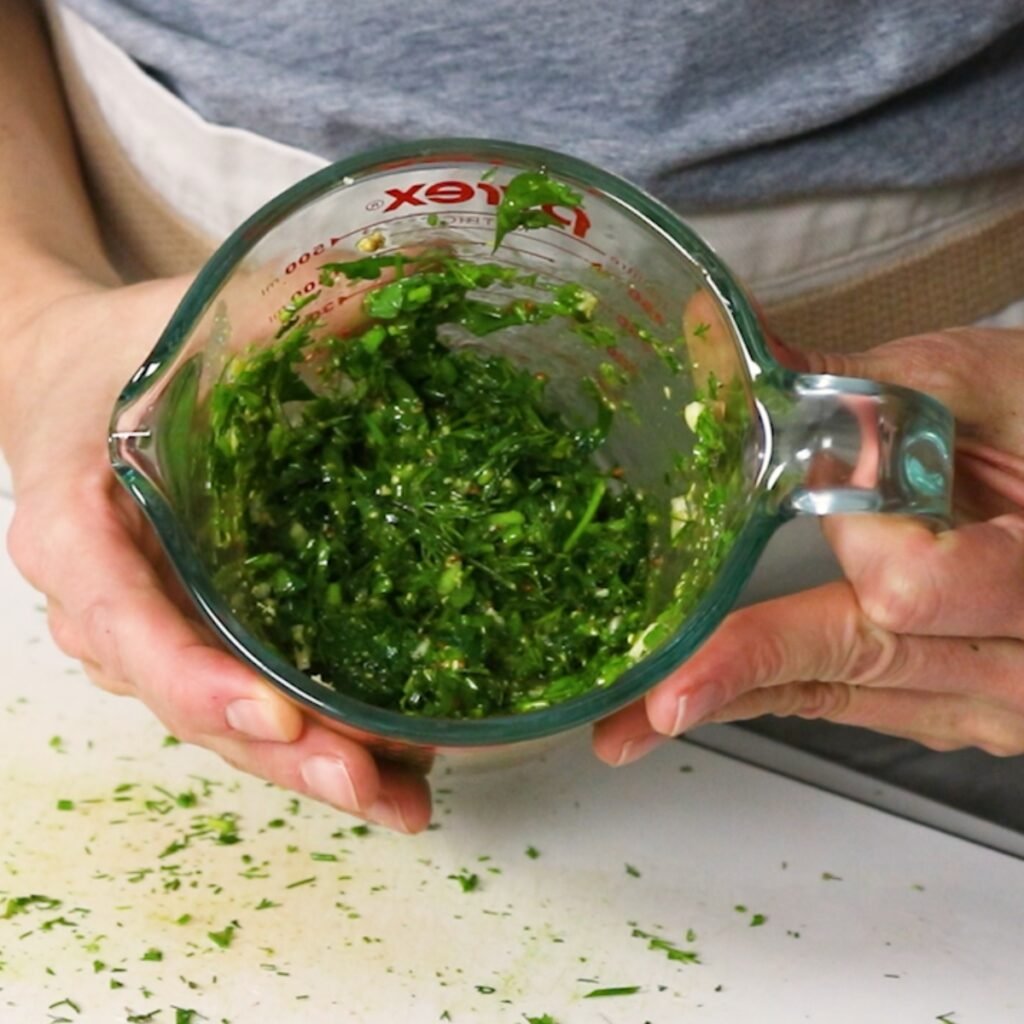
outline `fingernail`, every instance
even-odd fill
[[[639,759],[666,741],[667,737],[657,734],[649,734],[647,735],[624,742],[614,766],[621,766]]]
[[[675,717],[672,728],[671,735],[676,736],[695,726],[708,714],[712,711],[717,702],[714,694],[706,688],[685,694],[678,698]]]
[[[379,797],[366,813],[367,819],[388,828],[405,833],[409,833],[410,829],[402,813],[399,804],[388,797]]]
[[[359,812],[359,806],[350,774],[344,762],[336,758],[322,755],[308,758],[302,765],[300,771],[302,778],[312,795],[343,810],[350,812]]]
[[[239,699],[228,704],[225,710],[225,718],[231,728],[255,739],[264,740],[285,741],[290,738],[285,732],[280,718],[266,702],[258,699]]]

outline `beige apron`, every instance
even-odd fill
[[[896,337],[978,321],[1005,311],[1001,323],[1024,322],[1024,173],[1000,176],[962,186],[783,203],[756,209],[685,218],[713,245],[766,308],[772,327],[787,341],[810,348],[853,351]],[[79,17],[51,0],[49,10],[54,40],[87,176],[107,237],[130,278],[194,271],[234,227],[275,194],[326,164],[326,160],[249,132],[208,123],[143,71],[128,56]]]

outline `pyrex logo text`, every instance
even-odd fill
[[[389,213],[406,207],[423,207],[431,204],[454,205],[471,202],[478,193],[490,207],[500,204],[504,188],[490,182],[480,181],[474,184],[464,181],[452,179],[428,184],[421,182],[400,188],[388,188],[385,193],[391,200],[382,212]],[[546,203],[541,208],[553,218],[559,226],[570,228],[572,235],[581,239],[586,237],[591,225],[590,219],[581,207],[557,207]]]

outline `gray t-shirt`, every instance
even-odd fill
[[[489,136],[567,151],[632,179],[680,209],[705,209],[804,194],[935,184],[1024,166],[1024,4],[1019,0],[480,0],[350,0],[338,5],[288,0],[65,0],[208,120],[250,129],[334,160],[387,142],[430,136]]]

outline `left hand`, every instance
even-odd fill
[[[767,714],[827,719],[917,741],[937,751],[973,746],[999,756],[1024,752],[1024,330],[962,329],[899,340],[857,356],[804,356],[804,370],[875,379],[925,391],[947,404],[957,419],[955,503],[959,525],[937,534],[912,518],[869,515],[823,517],[822,527],[843,569],[846,579],[733,612],[693,657],[638,702],[597,725],[593,742],[599,758],[622,765],[697,724],[747,719]]]

